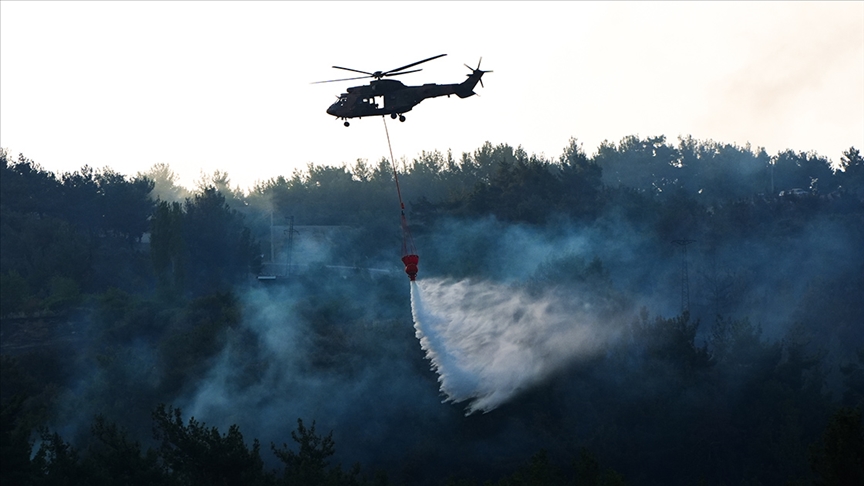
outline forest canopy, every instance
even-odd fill
[[[85,166],[76,172],[55,174],[20,154],[16,160],[0,150],[0,326],[2,330],[2,477],[4,484],[353,484],[834,484],[864,482],[864,329],[864,157],[851,146],[836,164],[818,154],[785,150],[771,156],[761,149],[696,139],[628,136],[617,142],[603,142],[592,156],[573,138],[556,158],[526,153],[520,146],[485,144],[471,153],[425,152],[396,164],[407,215],[420,255],[420,278],[446,285],[466,281],[544,302],[580,303],[604,339],[590,355],[573,357],[490,413],[465,416],[463,404],[441,403],[438,379],[413,335],[411,304],[399,263],[401,236],[393,167],[387,159],[334,166],[311,165],[240,190],[223,171],[203,178],[195,188],[182,188],[167,164],[131,176]]]

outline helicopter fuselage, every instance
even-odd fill
[[[461,98],[469,97],[475,94],[473,89],[482,76],[483,72],[478,70],[468,76],[464,82],[451,84],[426,84],[419,86],[407,86],[399,81],[390,79],[371,80],[370,84],[348,88],[347,92],[340,95],[338,101],[334,103],[327,109],[327,113],[340,119],[359,118],[366,116],[383,115],[400,116],[400,120],[405,120],[401,115],[409,111],[425,99],[454,94]]]

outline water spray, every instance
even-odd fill
[[[467,414],[492,411],[525,390],[537,385],[556,371],[577,359],[594,355],[611,337],[609,327],[600,323],[590,297],[570,294],[566,296],[551,292],[537,296],[518,288],[490,282],[454,281],[434,279],[411,283],[412,311],[416,335],[433,369],[439,376],[440,390],[448,403],[468,402]]]

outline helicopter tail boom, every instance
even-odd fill
[[[469,78],[464,81],[456,86],[455,93],[459,98],[466,98],[476,94],[473,90],[482,77],[483,72],[482,71],[478,74],[473,74],[469,75]]]
[[[473,90],[475,86],[479,83],[483,86],[482,79],[483,74],[493,71],[484,71],[480,69],[481,58],[476,69],[466,65],[472,72],[469,74],[467,79],[458,85],[455,91],[459,98],[466,98],[476,94]]]

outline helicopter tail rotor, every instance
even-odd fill
[[[481,56],[478,62],[477,68],[473,68],[466,64],[464,64],[468,69],[472,71],[472,73],[467,75],[470,79],[473,76],[477,76],[477,81],[482,85],[480,86],[485,88],[482,81],[482,75],[486,73],[490,73],[494,71],[484,71],[479,68],[482,62],[482,58]]]
[[[478,62],[477,68],[473,68],[465,64],[465,66],[472,72],[466,76],[469,77],[459,85],[455,91],[460,98],[466,98],[476,94],[473,90],[478,82],[484,87],[482,80],[483,74],[493,72],[491,71],[486,71],[479,69],[483,58],[480,58],[480,62]]]

